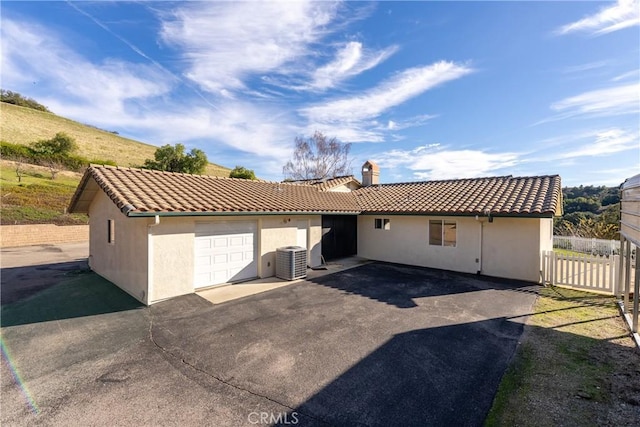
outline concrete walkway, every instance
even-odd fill
[[[320,269],[308,269],[306,278],[290,281],[285,280],[274,277],[264,278],[240,283],[221,285],[195,292],[201,297],[207,300],[213,304],[220,304],[229,301],[257,294],[282,287],[310,280],[370,263],[371,261],[358,257],[353,256],[328,262]]]

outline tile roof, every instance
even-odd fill
[[[446,214],[467,215],[484,214],[488,211],[495,215],[537,215],[560,214],[562,205],[560,176],[520,177],[501,177],[377,185],[360,188],[351,192],[331,192],[330,188],[351,181],[354,177],[340,177],[332,180],[330,187],[323,183],[280,183],[173,173],[139,169],[102,166],[91,166],[87,170],[70,204],[69,212],[86,213],[97,191],[104,191],[119,208],[131,215],[163,213],[208,213],[213,214],[236,213],[337,213]]]
[[[325,192],[314,186],[184,174],[141,169],[100,166],[91,166],[87,170],[70,204],[69,212],[86,212],[96,190],[95,184],[104,191],[121,210],[130,204],[129,215],[152,213],[201,213],[258,212],[264,213],[293,212],[307,213],[314,212],[358,213],[359,209],[350,193]]]
[[[355,182],[359,186],[361,185],[359,181],[352,175],[345,176],[341,176],[327,179],[317,179],[301,180],[290,182],[296,184],[309,185],[316,186],[322,190],[326,191],[339,186],[346,184],[350,182]]]
[[[557,174],[553,176],[523,177],[514,177],[510,176],[482,178],[419,182],[377,185],[361,188],[353,192],[362,212],[467,214],[472,215],[485,213],[515,215],[540,214],[560,214],[562,206],[561,180]]]

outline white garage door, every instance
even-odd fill
[[[256,231],[257,227],[255,222],[240,222],[226,221],[211,223],[197,223],[195,238],[195,288],[199,288],[219,284],[249,279],[257,277],[256,245]]]

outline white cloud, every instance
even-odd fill
[[[105,110],[124,111],[127,101],[153,98],[167,93],[171,90],[172,78],[155,67],[116,60],[106,60],[98,64],[90,63],[60,42],[55,35],[48,33],[45,28],[25,22],[14,21],[3,19],[1,32],[2,36],[2,62],[3,84],[10,88],[31,83],[36,87],[32,89],[47,93],[58,93],[59,97],[82,104],[101,105]]]
[[[334,100],[300,109],[301,113],[313,122],[326,123],[334,123],[355,122],[375,118],[387,110],[450,80],[454,80],[474,71],[469,67],[451,62],[441,61],[428,66],[407,69],[377,86],[356,96]]]
[[[489,153],[479,150],[451,150],[436,144],[417,147],[411,150],[392,150],[377,155],[374,159],[382,167],[391,168],[405,167],[412,171],[415,178],[420,179],[432,180],[462,178],[471,178],[484,176],[495,175],[497,171],[513,167],[520,162],[518,153]]]
[[[607,66],[609,63],[609,61],[599,61],[595,62],[588,63],[572,66],[567,66],[562,69],[562,72],[566,74],[577,73],[581,73],[585,71],[601,68]]]
[[[618,75],[611,79],[611,81],[618,81],[625,80],[630,78],[634,78],[638,81],[638,76],[640,76],[640,69],[636,69],[636,70],[631,71]]]
[[[290,141],[293,133],[285,114],[232,99],[226,99],[215,108],[206,108],[183,95],[178,102],[169,96],[176,80],[156,67],[121,61],[109,60],[94,64],[67,47],[56,34],[39,25],[2,19],[2,51],[3,83],[15,90],[25,87],[30,89],[29,93],[57,114],[107,129],[125,130],[129,135],[140,135],[141,139],[156,144],[195,141],[215,141],[236,149],[268,158],[286,159],[291,152],[281,141]]]
[[[590,142],[572,150],[558,155],[557,158],[561,159],[565,159],[588,156],[602,156],[629,150],[633,149],[640,150],[639,139],[637,132],[631,132],[621,129],[613,129],[598,131],[593,134],[594,141]]]
[[[186,75],[206,90],[215,93],[223,89],[245,89],[245,79],[262,73],[282,72],[285,65],[306,55],[310,45],[320,40],[328,31],[329,24],[337,18],[338,3],[301,1],[291,2],[268,1],[264,2],[203,2],[191,3],[176,10],[169,16],[164,17],[161,35],[165,42],[180,49],[188,64]]]
[[[563,99],[552,104],[550,108],[558,112],[558,116],[546,119],[535,124],[582,115],[593,116],[605,116],[637,113],[640,109],[640,83],[635,83],[590,91],[574,96]]]
[[[597,35],[605,34],[630,27],[640,25],[640,2],[637,0],[618,0],[617,4],[607,6],[603,8],[598,12],[575,22],[565,25],[556,30],[556,34],[562,35],[581,31],[585,31]]]
[[[363,49],[362,43],[358,42],[349,42],[337,53],[335,59],[329,63],[315,70],[312,76],[312,80],[307,87],[311,89],[324,90],[334,87],[341,82],[349,78],[357,75],[376,66],[394,53],[398,48],[394,46],[378,52],[368,52]]]

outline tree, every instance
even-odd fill
[[[19,157],[15,160],[14,167],[17,179],[20,184],[21,180],[25,173],[25,167],[24,162],[25,164],[24,158]]]
[[[335,137],[329,138],[317,130],[312,136],[308,138],[296,137],[293,158],[287,162],[283,168],[283,173],[286,179],[296,180],[323,179],[349,174],[351,162],[349,155],[351,144],[345,144],[338,141]]]
[[[67,156],[78,148],[74,138],[63,132],[58,132],[54,137],[48,140],[41,140],[34,143],[32,148],[35,153],[45,157]]]
[[[174,146],[167,144],[157,149],[154,155],[155,160],[146,159],[143,168],[165,171],[187,173],[192,174],[202,174],[208,164],[208,160],[205,153],[201,150],[193,148],[188,154],[184,154],[185,149],[184,145],[179,143]]]
[[[565,200],[565,204],[564,209],[565,213],[582,212],[588,212],[597,213],[601,206],[599,201],[592,198],[580,197],[576,197],[578,198]]]
[[[49,170],[51,175],[51,179],[54,180],[56,179],[57,175],[61,170],[62,169],[62,165],[54,158],[50,158],[45,161],[45,165],[47,166]]]
[[[3,102],[12,104],[33,109],[46,112],[50,112],[47,107],[30,98],[25,97],[18,93],[2,89],[0,89],[0,101]]]
[[[229,177],[232,178],[239,178],[244,179],[255,180],[257,179],[253,170],[247,169],[241,166],[237,166],[230,172]]]

